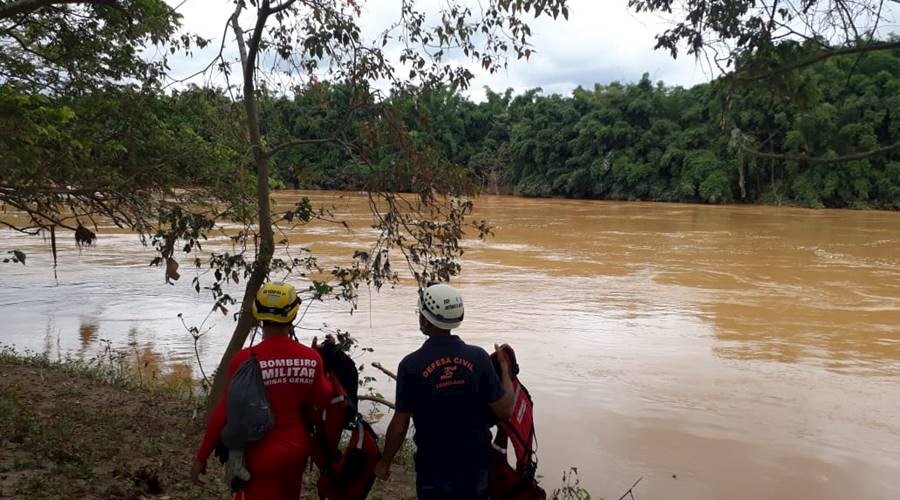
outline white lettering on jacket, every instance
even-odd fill
[[[316,375],[316,371],[317,361],[313,359],[299,358],[287,358],[285,359],[277,359],[263,360],[259,362],[263,381],[265,385],[269,385],[286,383],[295,384],[312,384]]]
[[[289,358],[283,359],[277,359],[263,360],[259,362],[260,368],[265,369],[265,368],[288,367],[310,367],[314,368],[318,365],[316,359],[300,358]]]

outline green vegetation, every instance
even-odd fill
[[[554,490],[550,497],[553,500],[591,500],[591,496],[589,492],[581,486],[577,467],[572,467],[568,470],[563,472],[560,487]],[[597,500],[603,500],[602,498]]]
[[[900,208],[900,148],[890,147],[900,142],[900,50],[839,57],[799,70],[795,78],[801,90],[791,93],[762,81],[735,87],[722,80],[687,89],[652,83],[646,76],[635,84],[596,85],[593,89],[576,89],[571,96],[543,95],[538,89],[516,96],[488,91],[485,102],[475,103],[446,88],[413,94],[396,93],[391,98],[416,143],[437,151],[450,162],[462,165],[486,188],[529,196],[720,203],[737,202],[802,205],[811,207]],[[373,168],[389,164],[393,158],[381,153],[369,167],[353,162],[339,149],[304,146],[274,160],[273,175],[283,186],[303,188],[362,189]],[[293,97],[269,98],[265,107],[270,120],[284,135],[321,136],[334,129],[351,130],[339,122],[348,101],[343,87],[322,84],[298,90]]]
[[[156,392],[188,401],[197,401],[198,406],[204,402],[205,396],[198,389],[192,377],[189,366],[181,366],[166,373],[159,367],[158,357],[149,352],[142,352],[134,346],[128,351],[113,350],[109,341],[102,339],[103,348],[98,355],[85,359],[76,359],[68,356],[55,359],[29,351],[19,352],[9,346],[0,344],[0,364],[23,366],[44,370],[54,370],[75,379],[83,379],[127,390],[139,390]]]
[[[103,216],[122,226],[149,231],[159,213],[182,201],[226,199],[233,190],[224,184],[240,182],[234,152],[223,146],[223,137],[212,142],[206,132],[217,123],[202,109],[184,109],[192,103],[162,94],[159,89],[167,67],[166,57],[147,60],[141,51],[150,48],[179,53],[207,43],[201,38],[178,33],[180,16],[161,0],[124,0],[120,2],[6,2],[0,8],[0,161],[0,204],[28,215],[22,220],[5,224],[32,234],[51,227],[75,231],[81,226],[91,226],[94,216]],[[197,197],[176,196],[175,188],[189,189]],[[190,115],[188,123],[179,119]]]

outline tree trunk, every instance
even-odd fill
[[[242,32],[237,20],[241,9],[240,3],[230,20],[236,37],[242,61],[243,73],[243,97],[248,129],[257,176],[258,227],[259,247],[250,276],[246,284],[239,317],[231,338],[218,366],[208,400],[208,411],[215,407],[224,390],[229,364],[234,354],[242,348],[255,322],[252,313],[252,308],[256,294],[265,281],[274,252],[274,241],[269,198],[269,154],[263,149],[260,129],[258,103],[255,88],[255,67],[262,32],[270,12],[269,1],[264,1],[258,10],[256,26],[249,42],[245,48]]]

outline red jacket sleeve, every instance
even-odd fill
[[[196,457],[200,462],[205,462],[212,453],[216,446],[226,422],[227,394],[227,390],[232,376],[240,365],[247,357],[243,351],[239,351],[232,359],[229,365],[228,371],[228,375],[223,393],[210,416],[204,437],[198,449]]]

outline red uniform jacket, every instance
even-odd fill
[[[302,416],[304,407],[324,408],[330,400],[332,388],[325,374],[322,359],[315,350],[287,337],[271,337],[252,347],[259,362],[268,397],[274,416],[274,427],[264,438],[250,447],[246,453],[247,466],[252,475],[277,476],[288,474],[298,478],[310,452],[310,432]],[[227,388],[210,418],[204,438],[197,452],[197,458],[201,461],[206,461],[218,442],[226,420]],[[229,367],[229,379],[241,364],[250,357],[251,348],[244,348],[234,356]]]

